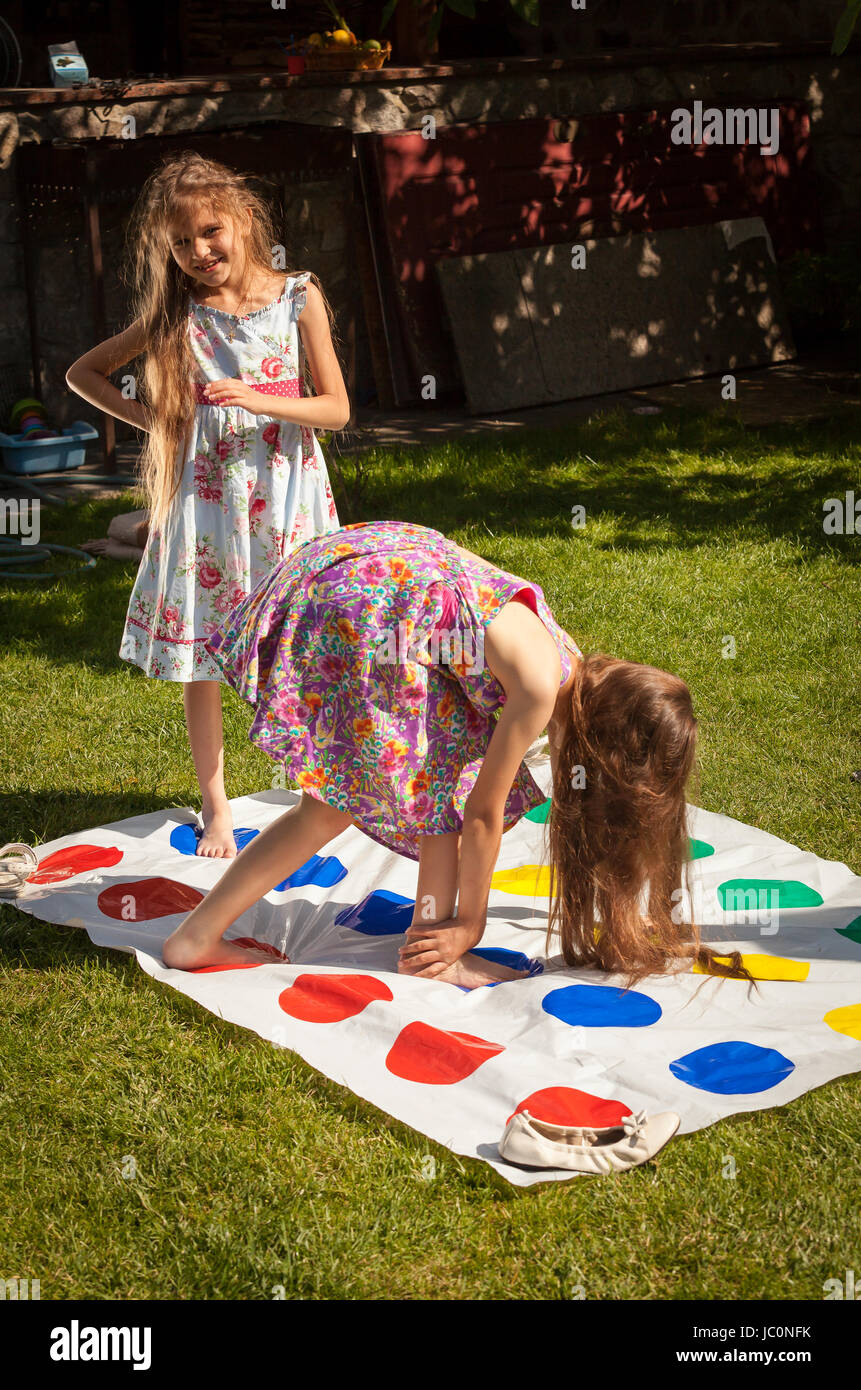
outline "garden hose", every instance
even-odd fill
[[[48,505],[65,507],[67,498],[50,496],[45,488],[53,486],[64,486],[77,483],[99,483],[112,487],[118,485],[124,489],[139,489],[141,485],[140,477],[124,474],[84,474],[71,470],[61,475],[33,474],[28,475],[11,473],[0,470],[0,483],[12,483]],[[41,478],[41,484],[35,481]]]
[[[77,548],[42,542],[35,545],[28,545],[16,540],[0,540],[0,579],[16,579],[35,580],[56,578],[71,571],[41,571],[37,572],[8,569],[10,565],[31,564],[50,558],[52,552],[64,553],[79,557],[85,561],[83,568],[96,567],[96,558]]]

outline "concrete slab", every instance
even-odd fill
[[[785,361],[796,354],[768,233],[760,217],[741,220],[585,241],[585,266],[572,266],[572,246],[555,245],[439,260],[436,267],[472,414],[560,401]]]
[[[736,401],[721,401],[721,376],[665,384],[630,393],[630,399],[642,404],[669,408],[681,406],[705,410],[724,408],[738,415],[747,425],[756,426],[787,420],[825,419],[839,409],[861,409],[861,370],[823,362],[816,365],[796,361],[757,371],[736,374]]]
[[[750,426],[831,416],[838,409],[861,409],[861,370],[837,355],[736,373],[737,400],[728,402],[721,400],[721,375],[684,381],[628,392],[611,393],[526,409],[471,416],[462,411],[436,409],[431,405],[404,412],[363,411],[356,429],[339,437],[338,453],[350,453],[377,446],[423,446],[446,439],[490,433],[515,434],[525,429],[562,428],[599,413],[619,409],[637,414],[644,407],[661,411],[685,407],[731,413]]]

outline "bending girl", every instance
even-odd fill
[[[665,671],[601,655],[586,656],[554,620],[539,586],[505,572],[426,527],[394,521],[354,525],[304,544],[238,607],[208,644],[228,680],[256,709],[249,736],[299,784],[302,799],[252,841],[164,946],[165,964],[188,969],[260,958],[259,953],[223,939],[224,933],[251,905],[350,825],[418,863],[416,906],[397,969],[402,972],[474,987],[515,973],[470,954],[484,933],[491,880],[504,830],[545,799],[522,759],[533,740],[547,728],[554,776],[549,834],[552,890],[548,937],[558,930],[565,962],[625,973],[631,982],[645,973],[699,961],[721,974],[739,974],[740,958],[723,968],[681,917],[678,904],[688,852],[684,790],[695,756],[696,726],[687,685]]]

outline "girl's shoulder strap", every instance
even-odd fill
[[[567,649],[575,655],[581,660],[584,660],[583,653],[575,642],[565,630],[559,627],[559,631],[563,642]]]
[[[305,307],[307,287],[310,280],[311,272],[303,271],[288,277],[288,286],[286,295],[293,317],[297,318]]]

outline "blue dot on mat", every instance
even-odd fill
[[[661,1006],[648,995],[637,991],[625,991],[617,987],[581,984],[556,989],[546,994],[541,1004],[544,1010],[564,1023],[592,1027],[644,1027],[652,1025],[662,1017]]]
[[[415,904],[414,900],[386,890],[376,890],[356,905],[342,910],[335,918],[336,924],[345,926],[362,934],[372,936],[403,935],[411,924]]]
[[[287,879],[276,885],[271,891],[280,891],[312,884],[323,887],[331,887],[347,876],[346,867],[334,856],[323,857],[313,855]],[[196,855],[196,848],[203,831],[193,823],[185,823],[178,826],[170,833],[170,845],[180,853],[191,856]],[[235,828],[234,839],[238,855],[260,832],[256,828]]]
[[[184,823],[174,828],[170,836],[170,845],[180,853],[192,856],[196,855],[196,848],[203,832],[195,823]],[[254,838],[259,834],[259,830],[246,828],[236,828],[234,832],[234,840],[238,854]]]
[[[316,886],[329,887],[342,881],[347,875],[347,869],[336,856],[321,857],[314,854],[278,887],[279,891],[288,888],[293,888],[312,884]]]
[[[795,1069],[795,1064],[777,1050],[763,1047],[743,1041],[727,1041],[709,1045],[694,1051],[670,1063],[672,1074],[689,1085],[701,1090],[720,1095],[754,1094],[767,1090],[777,1085]]]

